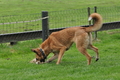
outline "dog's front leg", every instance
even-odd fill
[[[58,53],[55,53],[57,54],[53,54],[55,55],[51,57],[51,58],[46,61],[46,63],[48,63],[58,58]]]
[[[64,53],[66,49],[66,47],[63,47],[62,50],[61,48],[58,56],[58,59],[56,64],[59,64]]]

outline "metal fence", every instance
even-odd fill
[[[84,25],[88,25],[88,20],[87,22],[88,18],[88,13],[87,8],[83,8],[85,9],[76,9],[63,11],[49,12],[49,17],[50,15],[49,22],[49,28],[52,29],[59,28],[70,27]]]
[[[25,32],[30,31],[41,30],[41,13],[37,13],[35,14],[31,14],[21,15],[17,15],[3,16],[0,17],[0,34],[6,34],[10,33]]]
[[[40,13],[32,14],[22,15],[16,16],[18,15],[10,16],[1,16],[0,19],[0,43],[9,42],[13,42],[27,40],[39,38],[43,37],[42,36],[42,27],[45,27],[42,22],[42,21],[48,19],[49,17],[49,24],[47,23],[44,24],[48,24],[50,33],[52,32],[61,30],[67,27],[82,26],[89,26],[88,19],[88,8],[84,8],[86,9],[76,9],[72,10],[58,11],[49,12],[48,15],[49,16],[40,16],[44,14]],[[120,28],[120,20],[119,22],[120,16],[120,11],[119,7],[108,7],[104,8],[102,7],[98,7],[97,10],[97,12],[101,14],[103,16],[103,20],[104,22],[103,26],[101,30],[106,30],[111,29]],[[90,14],[91,13],[95,12],[95,8],[91,8],[90,10]]]
[[[98,31],[106,30],[115,29],[119,29],[120,27],[120,7],[116,6],[112,6],[110,7],[97,7],[97,12],[102,15],[103,19],[103,27]]]
[[[103,18],[104,23],[116,22],[120,21],[120,7],[116,6],[113,6],[109,7],[97,7],[97,12],[101,14]]]

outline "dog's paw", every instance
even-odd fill
[[[100,59],[98,58],[97,57],[95,61],[98,61]],[[90,58],[96,58],[94,56]]]
[[[100,58],[96,58],[96,61],[100,60],[98,59]]]

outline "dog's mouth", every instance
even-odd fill
[[[45,59],[40,59],[39,61],[36,57],[36,64],[40,64],[45,62]]]
[[[36,64],[42,64],[46,62],[44,62],[36,61]]]
[[[45,62],[45,59],[41,59],[40,62]]]
[[[36,64],[41,64],[45,62],[36,61]]]

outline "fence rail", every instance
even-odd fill
[[[40,20],[48,18],[49,17],[46,17],[42,18],[33,20],[25,21],[12,22],[0,23],[0,25],[10,24],[23,23],[33,22],[40,21]]]
[[[83,27],[87,27],[89,26],[87,21],[88,15],[87,9],[79,9],[75,10],[72,10],[56,12],[49,12],[48,15],[44,16],[43,15],[44,14],[37,13],[39,14],[28,15],[22,17],[22,16],[17,16],[4,17],[0,18],[1,21],[0,26],[0,43],[13,42],[28,40],[42,38],[43,35],[42,32],[52,33],[53,32],[61,30],[67,27],[77,26],[84,25]],[[115,16],[120,14],[119,13],[119,12],[113,15],[113,12],[108,15],[108,13],[104,13],[105,11],[104,9],[98,8],[97,11],[99,13],[103,16],[104,23],[102,28],[98,31],[113,29],[117,29],[120,28],[120,21],[115,21],[117,22],[113,21],[116,20],[120,19],[119,16]],[[46,26],[50,28],[49,31],[44,31],[43,32],[42,27],[44,28]],[[48,20],[49,18],[49,25],[48,22],[45,20]],[[111,19],[113,17],[115,18],[113,18],[111,22]],[[114,9],[114,11],[116,10],[118,9]],[[10,21],[11,19],[11,22],[7,22]],[[26,17],[30,17],[28,18],[26,18]],[[90,11],[93,12],[95,11]],[[31,17],[28,16],[33,16]],[[43,22],[45,21],[46,23]],[[93,8],[92,10],[94,10]],[[42,16],[41,18],[41,14]],[[44,35],[46,35],[45,33]],[[107,8],[106,9],[107,11]],[[20,19],[17,19],[18,18]],[[17,30],[19,31],[16,31]]]
[[[5,34],[1,34],[0,37],[0,43],[13,42],[21,41],[35,39],[42,38],[42,30],[38,30],[40,31],[32,31],[17,33]],[[120,22],[113,22],[109,23],[104,23],[103,26],[99,31],[107,30],[114,29],[120,29]],[[65,27],[63,28],[50,29],[49,32],[50,33],[64,29],[65,29]],[[89,25],[84,25],[86,26],[82,26],[85,27],[89,27]]]
[[[13,33],[23,32],[32,31],[41,30],[41,28],[40,28],[42,24],[41,21],[42,20],[41,13],[37,13],[35,14],[31,14],[21,15],[17,15],[3,16],[0,17],[0,34],[4,34]]]

